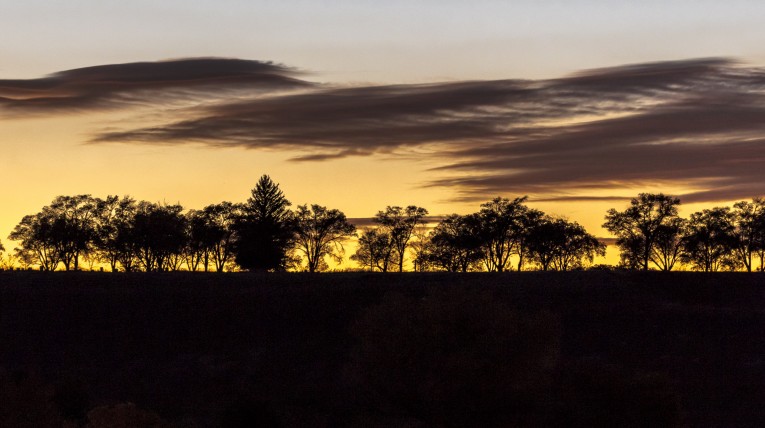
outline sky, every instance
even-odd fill
[[[765,46],[765,3],[758,1],[490,1],[186,1],[0,0],[0,168],[4,182],[0,189],[0,240],[9,247],[7,236],[23,215],[34,213],[58,195],[115,194],[197,208],[225,200],[242,203],[262,173],[271,176],[294,204],[316,203],[344,211],[350,217],[370,217],[388,205],[421,205],[435,215],[475,212],[489,198],[529,195],[529,205],[580,223],[597,236],[608,236],[601,226],[607,208],[622,208],[639,192],[664,192],[681,196],[685,212],[762,195],[765,178]]]

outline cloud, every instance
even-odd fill
[[[145,104],[154,105],[178,99],[193,99],[217,96],[221,91],[232,90],[251,92],[266,92],[312,86],[311,83],[297,79],[295,70],[268,62],[220,58],[193,58],[151,62],[144,62],[96,66],[58,72],[43,78],[24,80],[0,80],[0,114],[9,115],[44,114],[88,111],[110,108],[121,108]]]
[[[531,195],[532,200],[559,201],[626,200],[640,190],[688,189],[682,197],[685,202],[705,202],[747,198],[764,193],[759,184],[765,180],[765,70],[724,59],[700,59],[632,65],[586,71],[557,79],[468,81],[412,85],[342,86],[315,85],[295,78],[290,68],[254,61],[204,59],[97,67],[58,73],[48,78],[29,81],[0,81],[0,96],[14,96],[19,106],[75,104],[81,108],[120,102],[133,95],[151,103],[152,98],[141,95],[150,90],[177,92],[226,87],[233,91],[215,103],[191,103],[173,120],[155,126],[109,130],[96,134],[90,142],[175,145],[199,143],[215,147],[239,147],[290,151],[295,162],[318,162],[347,157],[380,155],[425,156],[440,163],[438,178],[422,185],[453,188],[456,199],[478,201],[498,195]],[[301,91],[267,92],[272,90],[298,87]],[[51,101],[53,94],[64,94],[61,100]],[[206,66],[191,67],[195,60]],[[253,89],[264,91],[252,97]]]
[[[161,126],[101,134],[95,138],[96,142],[136,142],[162,144],[173,144],[187,142],[201,142],[214,145],[236,145],[251,148],[269,148],[290,149],[303,152],[296,160],[319,160],[392,151],[407,146],[415,147],[433,143],[462,142],[467,139],[492,140],[502,135],[495,122],[502,116],[506,117],[513,112],[481,112],[485,106],[504,105],[528,90],[524,83],[512,81],[494,81],[490,82],[466,82],[426,85],[403,85],[322,89],[313,92],[261,98],[212,106],[199,111],[200,117]]]
[[[465,177],[441,180],[431,184],[439,186],[448,185],[458,188],[466,199],[500,192],[541,194],[547,200],[571,200],[567,193],[579,193],[578,200],[591,191],[647,186],[699,187],[703,190],[684,195],[686,201],[719,201],[760,195],[764,190],[756,188],[765,180],[765,103],[736,104],[733,100],[703,100],[697,99],[619,118],[598,120],[582,124],[558,127],[547,135],[523,138],[515,141],[489,146],[467,148],[454,155],[461,160],[441,169],[469,173]]]

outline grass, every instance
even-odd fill
[[[193,274],[143,274],[0,272],[0,426],[96,426],[109,418],[125,420],[128,425],[191,427],[246,426],[502,426],[765,426],[765,275],[727,273],[591,272],[478,274]]]

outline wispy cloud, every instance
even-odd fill
[[[268,62],[220,58],[195,58],[161,61],[105,65],[62,71],[42,78],[23,80],[0,80],[0,114],[11,115],[45,114],[90,111],[107,108],[122,108],[145,104],[154,105],[178,99],[198,99],[214,96],[221,90],[235,90],[253,92],[264,92],[310,86],[308,82],[296,78],[296,70]]]
[[[53,106],[69,102],[88,108],[154,90],[179,91],[232,86],[236,95],[216,103],[190,104],[174,121],[146,128],[111,130],[94,136],[92,143],[184,144],[188,143],[291,151],[296,162],[323,161],[352,156],[409,155],[412,151],[440,162],[439,178],[423,185],[452,187],[459,199],[478,200],[497,195],[530,194],[535,200],[562,201],[615,200],[631,196],[635,188],[662,186],[696,189],[681,197],[688,203],[746,198],[764,193],[765,166],[765,70],[724,59],[698,59],[591,70],[557,79],[470,81],[414,85],[346,86],[317,85],[297,79],[289,68],[268,63],[233,60],[195,60],[98,67],[65,72],[34,81],[0,81],[0,96],[16,98],[0,100],[0,106],[30,108],[36,103]],[[276,89],[300,87],[298,92],[253,93],[253,88]],[[51,100],[54,94],[64,94],[63,100]],[[209,65],[195,70],[194,61]],[[153,98],[141,96],[148,103]]]

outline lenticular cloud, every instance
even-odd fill
[[[100,66],[67,71],[36,80],[0,80],[0,114],[32,112],[42,114],[157,105],[172,99],[184,106],[153,126],[109,130],[93,135],[92,144],[115,143],[177,145],[192,143],[218,147],[282,150],[292,153],[295,161],[318,162],[347,157],[410,155],[413,151],[439,163],[438,177],[425,185],[452,187],[460,199],[481,199],[499,194],[529,194],[538,200],[587,200],[624,198],[625,188],[662,185],[694,189],[682,197],[685,202],[706,202],[745,198],[762,194],[761,183],[765,182],[765,136],[765,70],[724,59],[700,59],[634,65],[586,71],[557,79],[470,81],[409,85],[332,86],[299,79],[295,69],[266,62],[211,58]]]

